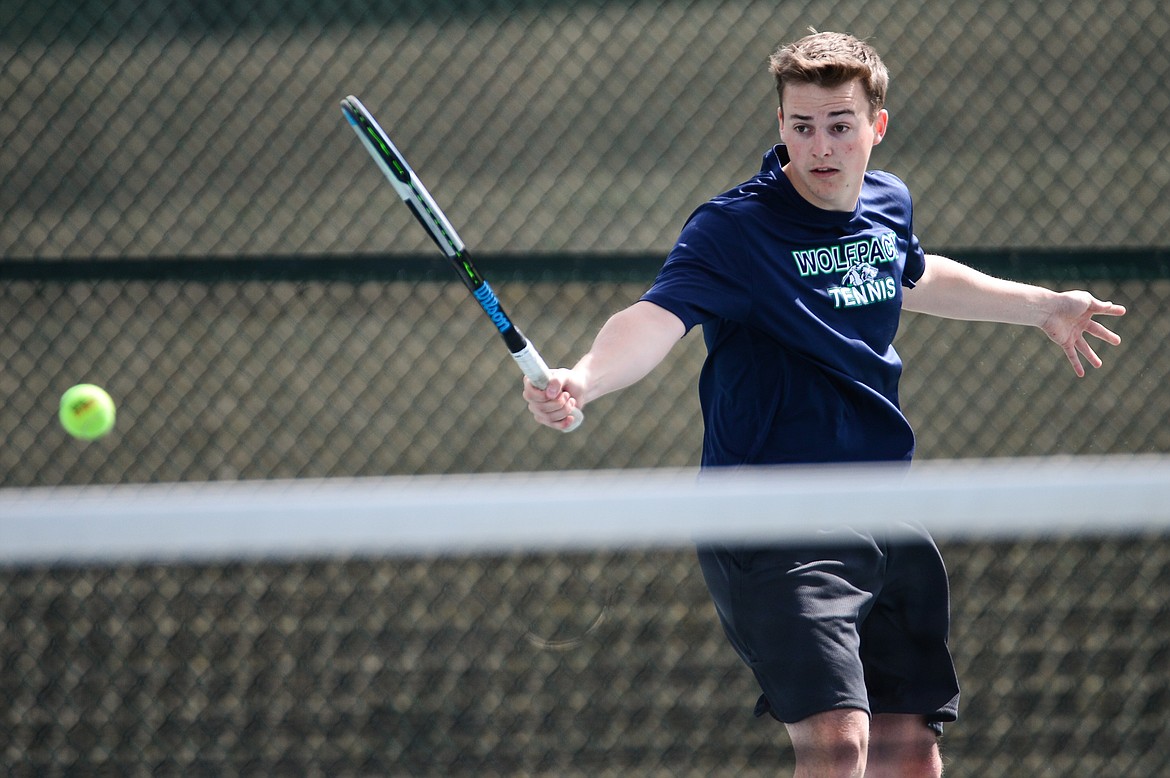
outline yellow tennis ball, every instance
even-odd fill
[[[108,393],[100,387],[90,384],[80,384],[72,387],[63,394],[60,401],[59,418],[62,425],[69,434],[82,440],[94,440],[103,436],[111,431],[115,423],[116,410],[114,402]]]

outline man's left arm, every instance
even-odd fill
[[[1103,363],[1085,338],[1089,334],[1111,345],[1119,345],[1121,337],[1093,319],[1094,316],[1122,316],[1127,311],[1123,306],[1101,301],[1084,291],[1057,292],[1043,287],[995,278],[942,256],[927,254],[924,274],[913,288],[904,288],[903,305],[904,310],[962,320],[995,322],[1037,326],[1063,350],[1077,375],[1083,377],[1085,372],[1080,355],[1097,369]]]

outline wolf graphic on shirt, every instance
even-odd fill
[[[853,287],[859,286],[878,277],[878,271],[876,266],[862,261],[858,261],[847,271],[843,277],[841,282],[844,286]]]
[[[877,266],[864,260],[858,260],[843,274],[841,286],[831,287],[827,289],[833,300],[835,308],[854,308],[885,301],[893,298],[897,290],[894,278],[890,276],[880,277]]]

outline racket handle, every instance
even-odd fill
[[[545,389],[548,385],[551,376],[549,368],[534,346],[529,341],[520,352],[512,352],[512,356],[533,385],[540,389]],[[577,429],[583,421],[583,415],[581,409],[574,409],[572,413],[572,423],[561,431],[567,433]]]

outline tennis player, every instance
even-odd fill
[[[892,345],[902,309],[953,318],[1037,326],[1064,351],[1077,377],[1102,363],[1085,336],[1116,345],[1121,339],[1093,317],[1124,315],[1125,309],[1081,291],[1063,292],[993,278],[941,256],[924,253],[913,231],[911,197],[904,183],[890,173],[867,170],[872,150],[888,132],[887,69],[870,45],[844,33],[816,33],[776,50],[769,63],[778,91],[780,144],[768,152],[756,177],[700,206],[689,218],[651,289],[636,303],[613,316],[600,330],[590,350],[572,369],[556,369],[545,392],[525,383],[524,396],[537,422],[563,429],[577,408],[645,377],[689,329],[701,324],[708,352],[698,383],[705,429],[701,462],[705,468],[827,462],[910,461],[915,437],[898,403],[901,362]],[[727,637],[762,687],[755,712],[785,723],[796,755],[796,776],[939,776],[942,769],[937,736],[957,715],[959,689],[947,644],[949,624],[948,580],[938,550],[924,529],[919,540],[891,542],[880,534],[840,533],[838,542],[806,548],[699,548],[700,564]]]

